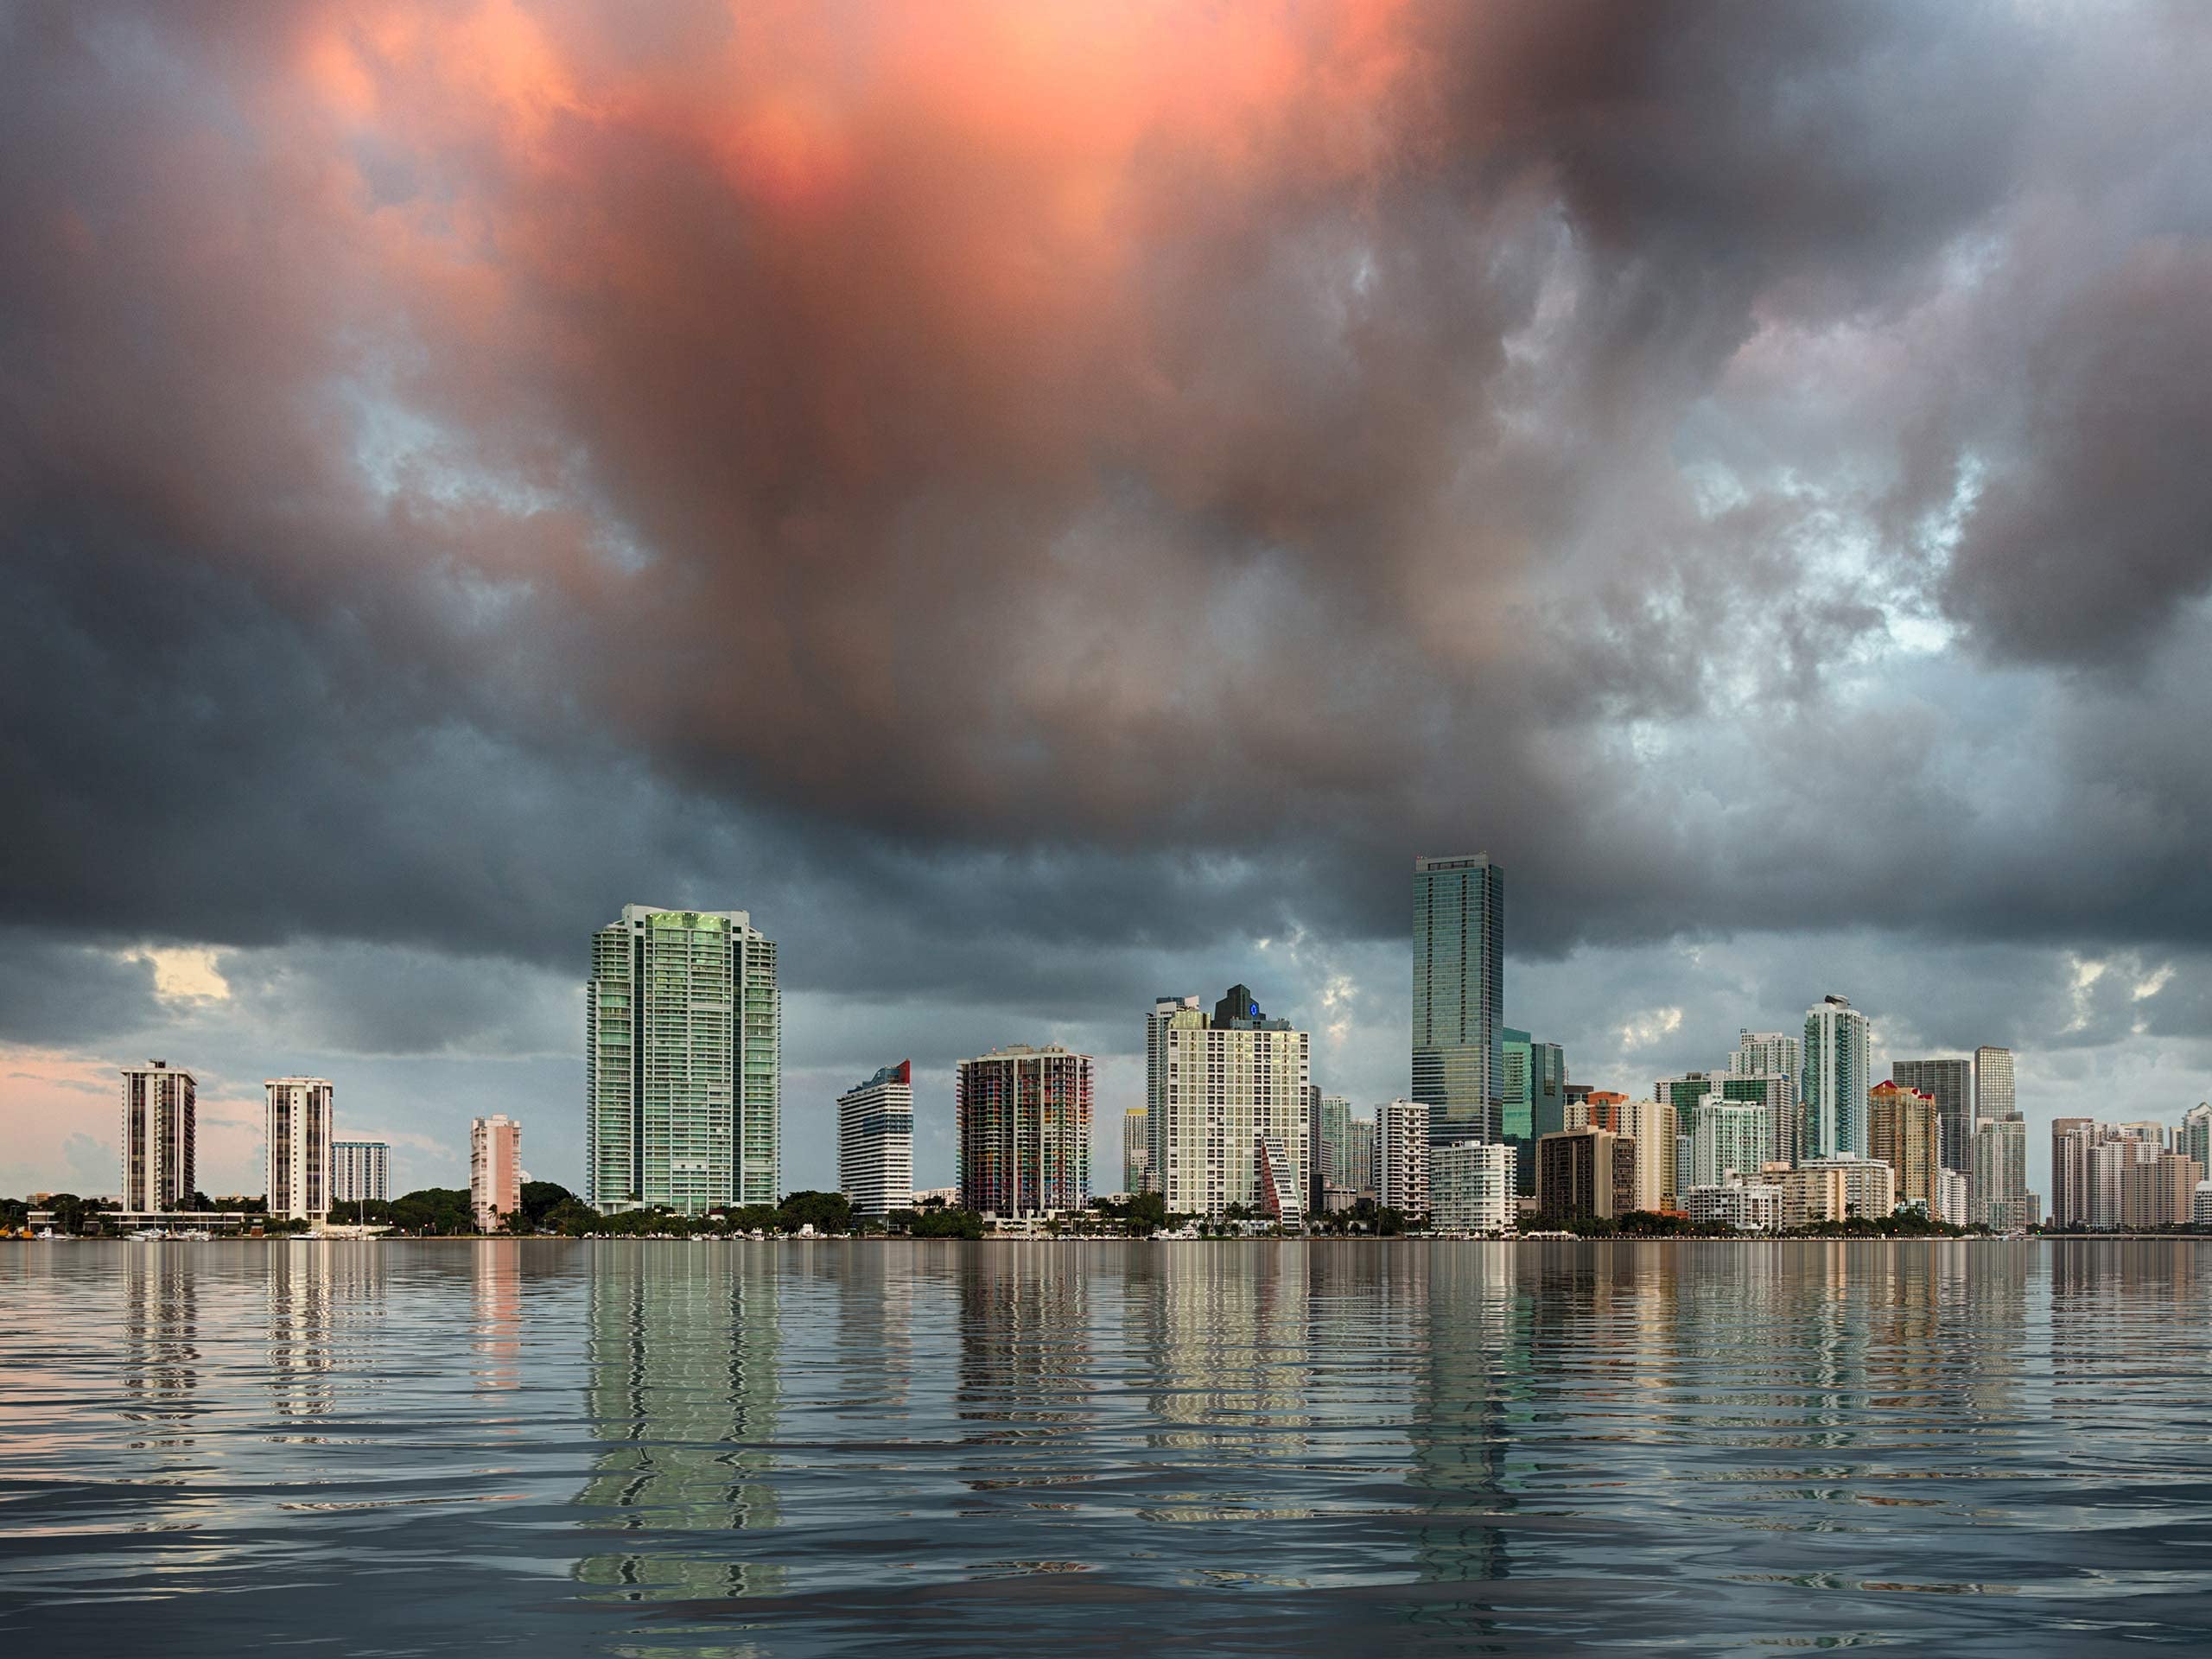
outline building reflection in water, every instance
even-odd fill
[[[122,1387],[128,1416],[146,1425],[146,1446],[188,1451],[194,1443],[191,1432],[200,1376],[197,1282],[181,1246],[158,1243],[131,1249],[123,1256],[124,1364]]]
[[[618,1546],[587,1554],[576,1567],[577,1579],[614,1599],[678,1600],[769,1595],[783,1588],[785,1570],[760,1559],[760,1541],[738,1535],[774,1527],[779,1520],[772,1443],[779,1415],[778,1252],[763,1247],[643,1249],[613,1243],[591,1248],[586,1402],[592,1434],[604,1445],[575,1503],[595,1510],[586,1527],[628,1535]]]
[[[969,1443],[1049,1442],[1087,1421],[1090,1393],[1090,1266],[1082,1248],[1015,1241],[985,1249],[950,1247],[957,1250],[960,1334],[958,1380],[954,1408]],[[980,1484],[1000,1486],[1008,1482],[994,1478]]]
[[[522,1321],[520,1242],[486,1240],[470,1245],[474,1363],[473,1377],[477,1389],[486,1390],[513,1390],[519,1388]]]
[[[1127,1283],[1135,1304],[1128,1318],[1135,1351],[1147,1362],[1147,1387],[1155,1427],[1148,1440],[1158,1450],[1262,1460],[1295,1459],[1305,1448],[1310,1371],[1306,1247],[1301,1245],[1225,1244],[1173,1247],[1146,1258],[1157,1270],[1132,1272]]]
[[[266,1247],[266,1326],[269,1345],[268,1382],[276,1414],[283,1418],[313,1420],[327,1416],[334,1408],[332,1320],[333,1248],[323,1243],[276,1243]],[[346,1251],[348,1257],[370,1252]]]

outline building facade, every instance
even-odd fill
[[[121,1070],[121,1209],[127,1212],[173,1212],[192,1208],[196,1185],[196,1078],[188,1071],[169,1066],[166,1060],[149,1059],[144,1066]]]
[[[1327,1209],[1330,1191],[1346,1192],[1353,1186],[1349,1179],[1351,1128],[1351,1103],[1347,1096],[1322,1095],[1313,1090],[1308,1093],[1312,1110],[1308,1164],[1312,1192],[1310,1206],[1316,1213]]]
[[[1583,1128],[1544,1135],[1538,1142],[1537,1210],[1543,1217],[1614,1219],[1637,1207],[1637,1147],[1633,1138],[1600,1128]]]
[[[1363,1118],[1353,1116],[1347,1126],[1344,1186],[1355,1194],[1375,1195],[1376,1191],[1377,1125],[1373,1117]]]
[[[1509,1143],[1463,1142],[1428,1148],[1430,1200],[1428,1212],[1433,1232],[1500,1233],[1512,1226],[1516,1212],[1516,1147]]]
[[[1781,1227],[1783,1195],[1781,1187],[1764,1180],[1696,1185],[1685,1190],[1683,1206],[1690,1220],[1701,1224],[1724,1223],[1745,1233],[1769,1233]]]
[[[1996,1216],[2017,1218],[2021,1203],[2026,1197],[2026,1125],[2018,1114],[1999,1119],[1982,1118],[1977,1121],[1970,1176],[1974,1218],[1978,1223],[2009,1230],[2014,1220],[1998,1221]],[[2113,1194],[2117,1207],[2117,1183]]]
[[[1127,1108],[1123,1113],[1122,1141],[1123,1191],[1133,1196],[1150,1190],[1149,1135],[1147,1128],[1147,1109],[1141,1107]]]
[[[2205,1167],[2192,1157],[2166,1150],[2156,1150],[2151,1157],[2139,1160],[2123,1170],[2120,1222],[2124,1230],[2145,1230],[2189,1224],[2193,1218],[2193,1199],[2197,1184],[2205,1179]]]
[[[1792,1170],[1770,1165],[1760,1179],[1782,1189],[1783,1225],[1792,1227],[1860,1217],[1880,1218],[1891,1215],[1896,1208],[1895,1173],[1885,1163],[1850,1154],[1806,1160]]]
[[[1956,1170],[1946,1168],[1939,1172],[1936,1218],[1949,1225],[1964,1228],[1972,1224],[1971,1185],[1967,1175]]]
[[[1959,1058],[1892,1060],[1890,1079],[1901,1087],[1914,1090],[1934,1099],[1938,1117],[1939,1154],[1935,1166],[1964,1173],[1970,1168],[1974,1116],[1971,1061]]]
[[[1411,1082],[1410,1098],[1430,1107],[1430,1135],[1435,1144],[1503,1138],[1503,940],[1502,871],[1486,855],[1415,859]]]
[[[1976,1049],[1974,1060],[1974,1113],[1977,1121],[1983,1119],[2001,1120],[2012,1116],[2017,1109],[2014,1077],[2014,1056],[2010,1049],[1985,1046]]]
[[[1718,1092],[1703,1097],[1694,1108],[1690,1117],[1691,1167],[1681,1184],[1707,1186],[1726,1184],[1732,1175],[1752,1178],[1773,1160],[1769,1112],[1762,1103],[1730,1101]]]
[[[471,1128],[471,1207],[478,1232],[491,1232],[521,1209],[520,1122],[502,1114],[473,1119]]]
[[[776,1203],[780,1187],[780,1002],[774,946],[742,911],[709,912],[632,905],[594,936],[586,1001],[586,1185],[588,1199],[605,1212],[656,1206],[697,1215],[716,1206]]]
[[[2212,1170],[2212,1103],[2200,1103],[2185,1112],[2175,1138],[2173,1150],[2183,1155],[2194,1158],[2209,1170]]]
[[[331,1147],[333,1139],[334,1087],[326,1078],[296,1077],[268,1080],[265,1084],[264,1168],[267,1213],[270,1217],[320,1222],[331,1206]]]
[[[913,1190],[912,1158],[914,1117],[911,1060],[886,1066],[837,1099],[839,1186],[856,1216],[881,1218],[908,1205]]]
[[[1605,1122],[1591,1126],[1608,1128],[1632,1141],[1636,1149],[1636,1192],[1632,1209],[1659,1212],[1675,1212],[1681,1209],[1681,1190],[1689,1183],[1687,1166],[1695,1155],[1693,1140],[1690,1160],[1683,1157],[1682,1115],[1670,1100],[1628,1101],[1613,1097]],[[1594,1092],[1590,1098],[1594,1109],[1600,1100]]]
[[[1896,1199],[1900,1205],[1916,1204],[1933,1217],[1939,1210],[1937,1182],[1944,1165],[1942,1159],[1942,1120],[1936,1097],[1892,1079],[1870,1090],[1868,1102],[1870,1155],[1890,1165],[1896,1173]]]
[[[1515,1147],[1516,1174],[1523,1191],[1533,1193],[1535,1173],[1534,1142],[1537,1135],[1566,1128],[1566,1063],[1560,1045],[1535,1041],[1528,1032],[1505,1027],[1502,1045],[1503,1075],[1501,1116],[1502,1139]]]
[[[955,1105],[958,1173],[963,1209],[1015,1219],[1084,1209],[1090,1202],[1089,1157],[1095,1082],[1094,1058],[1058,1046],[1013,1045],[958,1064]],[[1155,1108],[1147,1109],[1147,1131],[1155,1149],[1159,1133]],[[1162,1168],[1155,1158],[1151,1168],[1156,1179]]]
[[[1874,1080],[1870,1074],[1870,1035],[1867,1019],[1843,997],[1830,995],[1807,1013],[1804,1026],[1801,1090],[1803,1126],[1800,1160],[1869,1155],[1866,1098]]]
[[[332,1200],[341,1203],[385,1202],[389,1200],[389,1143],[381,1141],[334,1141],[332,1144]]]
[[[1376,1184],[1378,1205],[1411,1215],[1427,1214],[1431,1202],[1432,1109],[1423,1103],[1399,1100],[1382,1103],[1376,1109]]]

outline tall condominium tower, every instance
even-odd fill
[[[1037,1047],[1014,1044],[959,1064],[955,1080],[958,1179],[963,1208],[1006,1218],[1084,1209],[1090,1199],[1089,1160],[1094,1084],[1093,1058],[1056,1046]]]
[[[1351,1117],[1347,1128],[1344,1185],[1354,1192],[1372,1195],[1376,1188],[1376,1157],[1377,1126],[1372,1116],[1367,1118]]]
[[[1429,1131],[1433,1144],[1498,1141],[1503,1135],[1503,873],[1484,854],[1467,856],[1415,858],[1414,892],[1411,1097],[1431,1107]]]
[[[1807,1013],[1804,1025],[1802,1095],[1804,1129],[1801,1156],[1805,1159],[1869,1155],[1866,1101],[1871,1086],[1869,1027],[1866,1017],[1841,996],[1829,995]]]
[[[192,1073],[153,1058],[144,1067],[123,1069],[121,1133],[122,1211],[137,1212],[174,1211],[189,1208],[197,1185],[195,1148],[196,1081]]]
[[[586,1180],[588,1198],[605,1212],[653,1205],[697,1214],[716,1205],[775,1202],[779,1195],[780,1012],[774,946],[742,911],[704,912],[631,905],[594,936],[586,1001]]]
[[[1891,1080],[1901,1087],[1929,1096],[1935,1103],[1939,1122],[1940,1168],[1948,1167],[1965,1174],[1970,1168],[1974,1109],[1972,1095],[1971,1062],[1964,1058],[1940,1058],[1891,1061]],[[1899,1186],[1900,1201],[1920,1195],[1907,1192],[1901,1171]]]
[[[332,1198],[334,1202],[381,1202],[389,1200],[389,1142],[335,1140],[332,1144]]]
[[[520,1122],[502,1114],[473,1119],[471,1128],[471,1205],[476,1228],[480,1232],[494,1231],[505,1218],[521,1209]]]
[[[1870,1148],[1872,1158],[1890,1165],[1895,1173],[1895,1198],[1898,1204],[1918,1203],[1930,1217],[1938,1214],[1941,1201],[1940,1173],[1947,1166],[1941,1161],[1942,1119],[1936,1097],[1893,1079],[1871,1089],[1868,1098]]]
[[[1999,1118],[1978,1117],[1970,1185],[1970,1207],[1974,1221],[2002,1231],[2040,1222],[2040,1198],[2026,1190],[2026,1145],[2024,1121],[2016,1112]]]
[[[1395,1208],[1408,1215],[1427,1214],[1430,1207],[1430,1188],[1433,1110],[1421,1103],[1395,1101],[1378,1105],[1376,1111],[1377,1202],[1382,1207]]]
[[[1516,1179],[1520,1192],[1533,1194],[1535,1172],[1535,1141],[1539,1135],[1566,1128],[1566,1065],[1562,1048],[1557,1044],[1535,1041],[1529,1033],[1508,1027],[1503,1029],[1502,1138],[1515,1147]]]
[[[1689,1170],[1676,1172],[1680,1188],[1720,1185],[1734,1174],[1752,1180],[1771,1159],[1771,1121],[1763,1103],[1732,1101],[1715,1092],[1698,1101],[1688,1118],[1691,1153]],[[1640,1135],[1637,1139],[1640,1152],[1651,1142]],[[1657,1208],[1640,1202],[1639,1207]]]
[[[1154,1174],[1169,1213],[1219,1217],[1233,1204],[1267,1214],[1269,1205],[1301,1213],[1310,1183],[1306,1093],[1310,1073],[1310,1036],[1283,1020],[1265,1019],[1248,988],[1237,985],[1207,1015],[1196,995],[1158,999],[1147,1020],[1147,1125]]]
[[[1977,1048],[1974,1058],[1974,1114],[1977,1119],[2001,1120],[2016,1113],[2013,1053],[2010,1049],[1986,1046]]]
[[[266,1081],[264,1175],[267,1213],[272,1217],[318,1221],[329,1211],[334,1089],[328,1079],[294,1077]]]
[[[2089,1225],[2092,1210],[2092,1152],[2103,1138],[2103,1126],[2087,1117],[2060,1117],[2051,1123],[2051,1222],[2063,1228]]]
[[[1783,1033],[1758,1033],[1739,1027],[1739,1044],[1731,1057],[1730,1073],[1737,1077],[1779,1073],[1795,1077],[1802,1071],[1802,1047],[1798,1036]]]
[[[2182,1122],[2176,1135],[2173,1150],[2179,1154],[2192,1158],[2209,1170],[2212,1170],[2212,1103],[2200,1103],[2184,1113]]]
[[[910,1060],[884,1067],[837,1099],[839,1186],[856,1215],[880,1217],[909,1206],[913,1200],[912,1151],[914,1116]]]
[[[1141,1107],[1126,1109],[1123,1115],[1122,1144],[1124,1192],[1133,1195],[1151,1190],[1150,1179],[1149,1141],[1147,1128],[1147,1109]]]
[[[1309,1176],[1312,1190],[1308,1207],[1318,1213],[1325,1205],[1329,1189],[1351,1189],[1353,1185],[1349,1179],[1351,1127],[1351,1102],[1342,1096],[1321,1096],[1309,1090],[1313,1114],[1310,1125]]]
[[[1802,1042],[1797,1035],[1776,1032],[1757,1032],[1740,1028],[1738,1046],[1730,1056],[1729,1074],[1722,1090],[1727,1099],[1763,1102],[1768,1108],[1770,1122],[1770,1148],[1772,1160],[1795,1166],[1802,1155],[1803,1118],[1800,1096],[1802,1079]]]

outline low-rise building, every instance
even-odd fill
[[[1723,1222],[1743,1232],[1773,1232],[1781,1226],[1784,1195],[1780,1187],[1763,1180],[1706,1184],[1689,1187],[1683,1195],[1685,1208],[1691,1221],[1702,1224]]]
[[[1432,1231],[1494,1232],[1510,1227],[1516,1211],[1516,1148],[1510,1141],[1493,1144],[1469,1141],[1433,1147],[1429,1149],[1430,1218]]]
[[[1782,1189],[1783,1226],[1789,1228],[1856,1218],[1889,1217],[1896,1209],[1895,1173],[1887,1163],[1848,1154],[1803,1160],[1795,1169],[1771,1162],[1761,1173],[1761,1180]]]
[[[1538,1141],[1537,1205],[1541,1215],[1611,1219],[1636,1209],[1637,1203],[1637,1147],[1634,1138],[1605,1129],[1588,1128],[1546,1135]]]

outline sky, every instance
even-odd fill
[[[1572,1077],[1638,1094],[1838,993],[1871,1014],[1877,1058],[2013,1046],[2027,1117],[2173,1118],[2212,1091],[2212,9],[2196,5],[1640,3],[0,3],[0,1191],[116,1191],[117,1067],[158,1055],[197,1074],[204,1189],[258,1192],[261,1081],[300,1071],[332,1077],[341,1135],[390,1137],[400,1186],[465,1183],[470,1116],[515,1114],[533,1175],[581,1179],[582,990],[590,935],[628,902],[745,910],[777,941],[785,999],[785,1184],[832,1185],[834,1095],[901,1057],[916,1065],[918,1181],[951,1179],[950,1068],[1000,1043],[1065,1041],[1099,1058],[1094,1186],[1112,1189],[1151,999],[1245,983],[1313,1034],[1316,1081],[1367,1106],[1407,1089],[1413,857],[1487,850],[1506,870],[1507,1020],[1564,1046]]]

